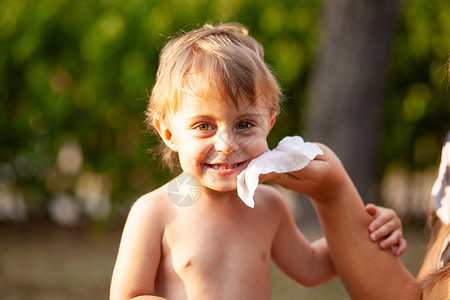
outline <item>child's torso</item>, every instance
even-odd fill
[[[163,234],[161,260],[156,280],[156,292],[170,299],[188,298],[193,299],[270,299],[270,281],[271,247],[278,223],[269,210],[261,207],[253,209],[234,205],[219,205],[209,209],[196,204],[192,207],[176,209],[173,220],[169,220]]]

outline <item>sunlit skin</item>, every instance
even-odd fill
[[[337,276],[324,238],[310,244],[297,228],[288,207],[277,190],[269,185],[259,185],[254,196],[255,208],[248,208],[239,198],[236,191],[236,177],[246,167],[250,160],[268,150],[266,139],[276,117],[257,100],[253,105],[242,103],[237,107],[226,100],[205,102],[188,98],[183,106],[165,120],[156,120],[155,126],[161,137],[170,148],[178,153],[183,170],[197,180],[202,191],[199,201],[188,207],[179,207],[170,200],[166,185],[140,198],[132,208],[125,226],[111,284],[111,299],[227,299],[270,299],[270,271],[271,259],[293,280],[304,286],[316,286]],[[394,214],[386,219],[397,218]]]
[[[268,147],[266,138],[275,120],[275,114],[269,111],[258,101],[252,105],[243,102],[238,108],[233,103],[225,101],[201,101],[187,97],[186,102],[182,109],[170,116],[168,120],[162,123],[161,132],[170,147],[177,152],[183,171],[192,175],[206,188],[222,192],[232,191],[233,196],[236,188],[236,178],[239,173],[246,168],[250,160],[267,151]]]

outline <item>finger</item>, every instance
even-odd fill
[[[391,224],[388,226],[395,226],[396,223],[393,217],[388,214],[384,212],[378,211],[371,223],[370,223],[368,228],[370,232],[374,232],[381,229],[384,225],[389,224]],[[388,234],[390,232],[386,232],[382,231],[381,233],[377,234],[378,238],[383,236]],[[392,231],[394,227],[390,227],[386,228]],[[384,235],[380,234],[385,233]]]
[[[270,173],[268,174],[269,178],[268,180],[270,183],[279,185],[283,187],[291,189],[300,185],[303,183],[299,175],[299,171],[293,171],[295,172],[285,173],[279,173],[281,174],[275,173]]]
[[[399,244],[397,249],[396,249],[394,253],[396,256],[400,256],[406,251],[407,247],[407,242],[406,240],[402,238]]]
[[[275,172],[270,172],[272,173],[264,174],[260,174],[259,177],[259,182],[271,181],[269,182],[271,182],[278,179],[278,178],[282,176],[283,175]]]
[[[388,249],[397,245],[400,245],[400,243],[402,239],[402,233],[401,235],[400,231],[396,230],[390,235],[379,243],[380,248],[384,250],[387,249]]]
[[[372,241],[376,241],[382,238],[392,234],[394,232],[400,230],[399,228],[393,220],[391,220],[383,224],[378,228],[375,229],[370,235],[370,237]]]
[[[280,173],[270,172],[272,173],[265,174],[261,174],[260,177],[260,181],[267,181],[273,184],[281,185],[286,182],[289,178],[290,177],[288,173]]]
[[[373,204],[370,203],[366,205],[365,208],[368,213],[373,216],[377,213],[377,206],[376,206]]]

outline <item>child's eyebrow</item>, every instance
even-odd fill
[[[266,115],[262,113],[258,112],[253,112],[255,113],[247,113],[239,115],[236,119],[237,120],[248,118],[257,119],[265,117]]]
[[[210,115],[195,115],[191,117],[188,117],[188,121],[198,121],[207,119],[211,119],[214,117]]]
[[[260,118],[265,116],[264,114],[254,112],[256,113],[245,113],[241,114],[236,117],[235,118],[236,121],[241,119],[250,118]],[[194,115],[190,117],[188,117],[188,120],[193,121],[199,120],[202,119],[211,119],[215,117],[214,114],[203,114],[201,115]]]
[[[238,116],[237,118],[253,117],[260,117],[264,115],[258,112],[259,113],[254,112],[256,113],[245,113]]]

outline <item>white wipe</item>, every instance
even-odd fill
[[[323,154],[322,150],[315,144],[308,142],[305,143],[300,136],[287,137],[283,138],[275,149],[267,151],[251,161],[247,167],[237,177],[237,192],[242,201],[248,206],[254,208],[254,203],[253,196],[258,185],[260,174],[267,174],[272,172],[281,173],[285,173],[299,170],[303,168],[319,154]]]
[[[441,161],[439,169],[438,176],[432,188],[431,194],[434,201],[434,205],[436,210],[436,214],[443,223],[450,226],[450,179],[449,181],[450,176],[449,172],[450,168],[450,141],[444,145],[442,150]]]

